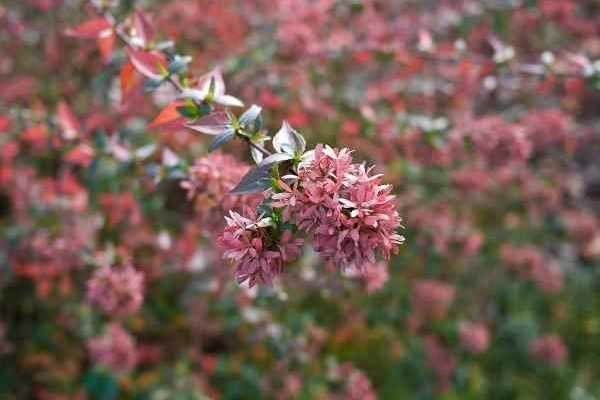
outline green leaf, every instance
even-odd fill
[[[306,147],[306,142],[303,136],[300,134],[289,125],[287,121],[284,121],[279,131],[277,132],[272,141],[273,147],[279,152],[283,152],[294,156],[298,154],[303,154]]]
[[[261,192],[271,187],[271,180],[270,165],[260,165],[255,167],[248,172],[231,192],[233,194],[248,194]]]
[[[152,92],[156,90],[162,84],[163,80],[155,79],[151,79],[149,78],[144,81],[144,91],[147,92]]]
[[[261,166],[275,164],[293,159],[293,155],[286,153],[276,153],[269,156],[263,160],[260,164]]]
[[[182,106],[176,107],[177,112],[182,116],[188,119],[195,119],[199,117],[200,117],[200,111],[196,106],[196,105],[190,102],[190,103],[186,104]]]
[[[253,105],[241,115],[239,119],[239,122],[241,126],[247,129],[250,128],[255,128],[255,122],[258,118],[262,110],[261,106]]]
[[[168,73],[171,74],[179,74],[184,73],[187,69],[188,64],[191,62],[191,57],[187,56],[183,56],[175,55],[174,59],[169,63],[168,68]]]
[[[231,129],[229,129],[217,136],[214,140],[210,145],[208,151],[211,152],[226,144],[228,142],[235,136],[235,130]]]

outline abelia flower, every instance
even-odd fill
[[[457,366],[457,360],[453,353],[442,343],[440,339],[435,336],[430,335],[425,338],[425,347],[426,365],[435,373],[437,380],[437,390],[440,392],[444,392],[450,387],[452,378]]]
[[[356,368],[351,363],[343,363],[338,369],[338,373],[345,378],[346,382],[344,390],[344,400],[377,400],[377,395],[373,388],[369,379],[362,371]]]
[[[568,351],[560,336],[555,334],[548,334],[534,339],[529,345],[529,353],[531,357],[541,362],[554,366],[560,365],[568,356]]]
[[[490,344],[490,334],[486,324],[464,321],[459,322],[459,338],[461,346],[465,348],[469,352],[475,354],[485,352],[488,348]]]
[[[276,238],[270,218],[258,217],[252,210],[247,210],[246,217],[232,211],[226,219],[227,225],[222,235],[218,238],[217,242],[224,251],[223,257],[232,261],[235,271],[236,279],[239,284],[247,283],[250,288],[259,283],[268,285],[272,284],[273,279],[283,271],[283,264],[294,260],[301,254],[302,239],[295,238],[290,230],[284,230],[280,237]]]
[[[144,275],[131,266],[117,267],[113,267],[106,265],[96,270],[90,279],[87,284],[87,298],[90,303],[96,306],[109,316],[124,317],[132,314],[139,310],[143,302],[144,296]]]
[[[443,319],[446,315],[448,309],[455,297],[456,290],[452,285],[439,281],[431,279],[424,279],[416,282],[413,290],[412,299],[413,306],[418,316],[437,320]]]
[[[254,208],[262,199],[262,195],[244,196],[230,194],[231,191],[248,171],[249,166],[239,161],[231,155],[217,151],[206,156],[196,160],[194,165],[190,168],[187,179],[180,184],[188,193],[188,198],[194,198],[195,206],[204,229],[211,229],[222,224],[223,216],[230,210],[241,209],[242,205]]]
[[[389,278],[388,269],[387,263],[383,262],[377,262],[367,268],[363,276],[364,281],[366,282],[367,288],[367,293],[373,293],[381,290]]]
[[[138,359],[135,342],[133,338],[120,324],[112,323],[107,328],[105,333],[101,336],[95,337],[89,340],[87,346],[92,360],[97,364],[118,373],[131,370],[136,366]]]
[[[305,159],[298,168],[298,174],[291,186],[280,180],[281,193],[274,193],[272,207],[283,208],[282,215],[284,219],[292,221],[301,229],[314,236],[315,248],[326,260],[341,268],[353,268],[363,271],[369,265],[376,262],[375,256],[378,251],[386,260],[397,251],[404,238],[395,232],[401,225],[401,220],[393,202],[394,196],[390,194],[392,186],[380,184],[382,175],[372,175],[371,170],[360,164],[354,164],[349,150],[345,149],[338,150],[318,145],[312,154],[306,154]]]

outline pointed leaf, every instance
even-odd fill
[[[141,10],[136,10],[133,15],[133,26],[135,30],[135,36],[141,39],[143,47],[147,46],[152,40],[154,36],[155,32],[153,27],[145,14]]]
[[[194,89],[186,88],[179,94],[178,98],[187,98],[195,100],[199,102],[203,101],[207,98],[208,94],[208,90],[206,92],[201,89]]]
[[[261,192],[271,187],[271,182],[270,165],[259,166],[261,165],[255,167],[248,172],[231,192],[233,194],[248,194]]]
[[[85,22],[81,24],[74,28],[69,28],[65,30],[65,35],[73,37],[87,39],[95,39],[101,37],[106,31],[110,31],[112,28],[112,24],[107,20],[103,18],[97,18]]]
[[[164,108],[159,114],[147,127],[151,129],[159,127],[163,127],[164,125],[171,124],[183,125],[185,122],[185,118],[181,116],[177,110],[178,106],[179,107],[185,104],[181,101],[174,101]]]
[[[191,125],[186,125],[188,128],[198,132],[210,135],[218,135],[224,133],[227,129],[231,127],[231,122],[230,118],[228,114],[224,112],[215,112],[210,114],[199,119],[195,124]]]
[[[179,157],[172,151],[168,148],[164,148],[162,154],[162,164],[167,167],[173,167],[178,165],[180,161]]]
[[[88,167],[91,163],[95,155],[95,152],[93,148],[87,144],[83,143],[72,149],[66,154],[65,159],[67,162],[84,167]]]
[[[242,101],[235,97],[230,95],[224,95],[226,94],[222,95],[218,95],[214,97],[213,101],[218,104],[223,106],[230,107],[242,107],[245,105]]]
[[[235,130],[233,129],[229,129],[217,136],[214,140],[210,145],[208,149],[209,152],[211,152],[226,144],[228,142],[235,136]]]
[[[172,74],[180,74],[184,73],[187,69],[188,64],[193,60],[190,56],[183,56],[175,55],[174,59],[169,63],[168,68],[168,72]]]
[[[241,115],[239,119],[240,125],[246,128],[252,127],[251,126],[259,116],[262,110],[261,106],[253,105]]]
[[[136,158],[142,160],[147,158],[154,154],[157,149],[157,145],[153,143],[146,145],[139,148],[135,150],[134,154]]]
[[[304,153],[306,146],[306,142],[302,135],[301,135],[289,125],[287,121],[284,121],[281,127],[272,140],[273,146],[278,152],[284,152],[292,155]]]
[[[108,34],[102,35],[96,39],[98,47],[103,59],[106,63],[110,61],[112,57],[113,50],[116,36],[112,31],[108,31]]]
[[[262,161],[264,156],[262,152],[259,150],[253,147],[251,147],[250,150],[252,158],[256,164],[260,164]]]
[[[285,161],[293,159],[293,155],[286,153],[276,153],[269,156],[262,161],[259,165],[264,166],[282,162]]]
[[[126,98],[130,92],[136,85],[138,83],[136,79],[135,68],[131,62],[126,62],[128,63],[124,64],[120,71],[120,82],[121,94],[122,98]]]
[[[167,62],[165,58],[161,53],[155,52],[147,52],[130,48],[127,48],[126,51],[129,57],[129,59],[138,72],[151,79],[162,80],[164,72],[167,70]]]
[[[81,127],[79,120],[76,118],[68,104],[64,101],[61,101],[58,105],[57,112],[57,116],[58,122],[62,130],[63,137],[66,139],[74,139],[80,135]]]

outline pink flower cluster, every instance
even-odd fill
[[[426,365],[435,373],[437,380],[437,390],[440,392],[444,392],[449,388],[457,366],[457,360],[453,353],[446,347],[438,337],[431,335],[425,337],[425,347]]]
[[[95,337],[89,340],[88,347],[92,360],[97,364],[110,369],[116,372],[127,371],[133,369],[137,363],[138,359],[135,341],[129,333],[118,324],[113,323],[108,325],[105,333],[101,336]]]
[[[529,352],[532,357],[537,360],[552,366],[558,366],[565,360],[568,355],[568,351],[560,336],[553,334],[548,334],[534,339],[529,345]]]
[[[419,318],[423,318],[435,320],[442,320],[446,315],[448,309],[454,300],[456,293],[454,286],[443,282],[431,279],[423,279],[418,281],[414,286],[412,297],[412,301],[416,316]]]
[[[459,323],[459,339],[462,347],[464,348],[469,352],[475,354],[485,352],[489,347],[491,338],[489,330],[485,324],[465,321]]]
[[[283,271],[283,263],[292,261],[300,255],[303,239],[294,238],[290,230],[284,230],[277,241],[275,240],[271,222],[269,218],[261,218],[248,209],[248,218],[232,211],[226,219],[226,226],[222,235],[218,238],[217,242],[224,251],[223,257],[232,261],[235,269],[236,278],[239,284],[246,283],[251,287],[258,283],[270,285],[275,277]]]
[[[131,266],[117,267],[111,267],[107,265],[96,270],[88,282],[87,287],[87,297],[89,302],[99,308],[105,313],[110,316],[123,317],[133,314],[141,307],[144,297],[144,275]]]
[[[501,247],[501,259],[523,279],[529,279],[535,283],[543,292],[550,294],[558,293],[562,290],[564,283],[564,274],[559,264],[553,261],[546,261],[543,253],[534,246],[530,245],[521,247],[515,247],[509,244],[506,244]]]
[[[342,268],[353,268],[363,272],[368,265],[376,262],[377,251],[387,260],[392,253],[396,253],[404,238],[395,231],[401,227],[401,219],[395,207],[394,196],[390,194],[392,186],[381,184],[381,175],[372,175],[371,170],[360,164],[353,163],[350,151],[346,149],[337,150],[319,145],[315,149],[312,157],[299,165],[297,178],[291,185],[280,181],[282,192],[273,195],[273,207],[282,208],[283,218],[294,223],[301,229],[314,237],[315,248],[326,260]]]
[[[195,209],[198,213],[206,230],[210,230],[214,227],[222,225],[222,216],[230,210],[241,208],[242,204],[246,206],[256,205],[262,196],[242,196],[230,194],[230,192],[248,171],[250,166],[240,162],[234,157],[216,150],[215,152],[196,160],[194,164],[190,169],[187,180],[183,181],[181,185],[188,193],[188,197],[194,199]]]
[[[369,379],[362,371],[348,363],[344,363],[339,368],[339,373],[346,378],[345,392],[343,399],[346,400],[377,400],[377,395],[373,388]]]

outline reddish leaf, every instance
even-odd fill
[[[112,24],[107,20],[103,18],[96,18],[98,19],[89,20],[74,28],[68,28],[65,32],[65,34],[72,37],[88,39],[94,39],[99,38],[104,35],[112,29]]]
[[[146,46],[153,38],[155,33],[153,28],[146,15],[140,10],[136,10],[133,15],[133,26],[135,30],[134,35],[142,40],[143,46]]]
[[[35,146],[41,146],[46,139],[48,135],[48,131],[45,125],[40,124],[28,128],[22,133],[22,137],[24,141]]]
[[[153,79],[161,79],[163,71],[167,70],[167,62],[165,56],[157,52],[148,52],[127,48],[126,50],[131,62],[138,72],[147,77]]]
[[[185,124],[186,120],[185,118],[181,116],[177,110],[177,107],[183,106],[184,102],[179,100],[171,103],[161,111],[157,117],[148,125],[148,128],[154,129],[152,128],[172,129],[176,130],[181,128]]]
[[[108,31],[108,34],[104,35],[104,34],[97,38],[97,44],[103,59],[105,62],[109,62],[111,60],[115,41],[116,36],[112,31]]]
[[[10,128],[10,122],[9,118],[2,116],[0,116],[0,132],[7,132]]]
[[[129,62],[124,64],[120,72],[120,84],[122,99],[126,98],[133,88],[135,88],[141,79],[141,77],[135,74],[135,67]]]
[[[79,136],[81,129],[81,125],[66,102],[62,101],[58,105],[57,114],[58,122],[61,127],[63,136],[66,139],[73,139]]]
[[[90,165],[94,157],[95,153],[94,149],[90,146],[86,144],[82,143],[77,146],[70,151],[68,153],[65,157],[65,160],[70,163],[81,166],[86,167]]]

